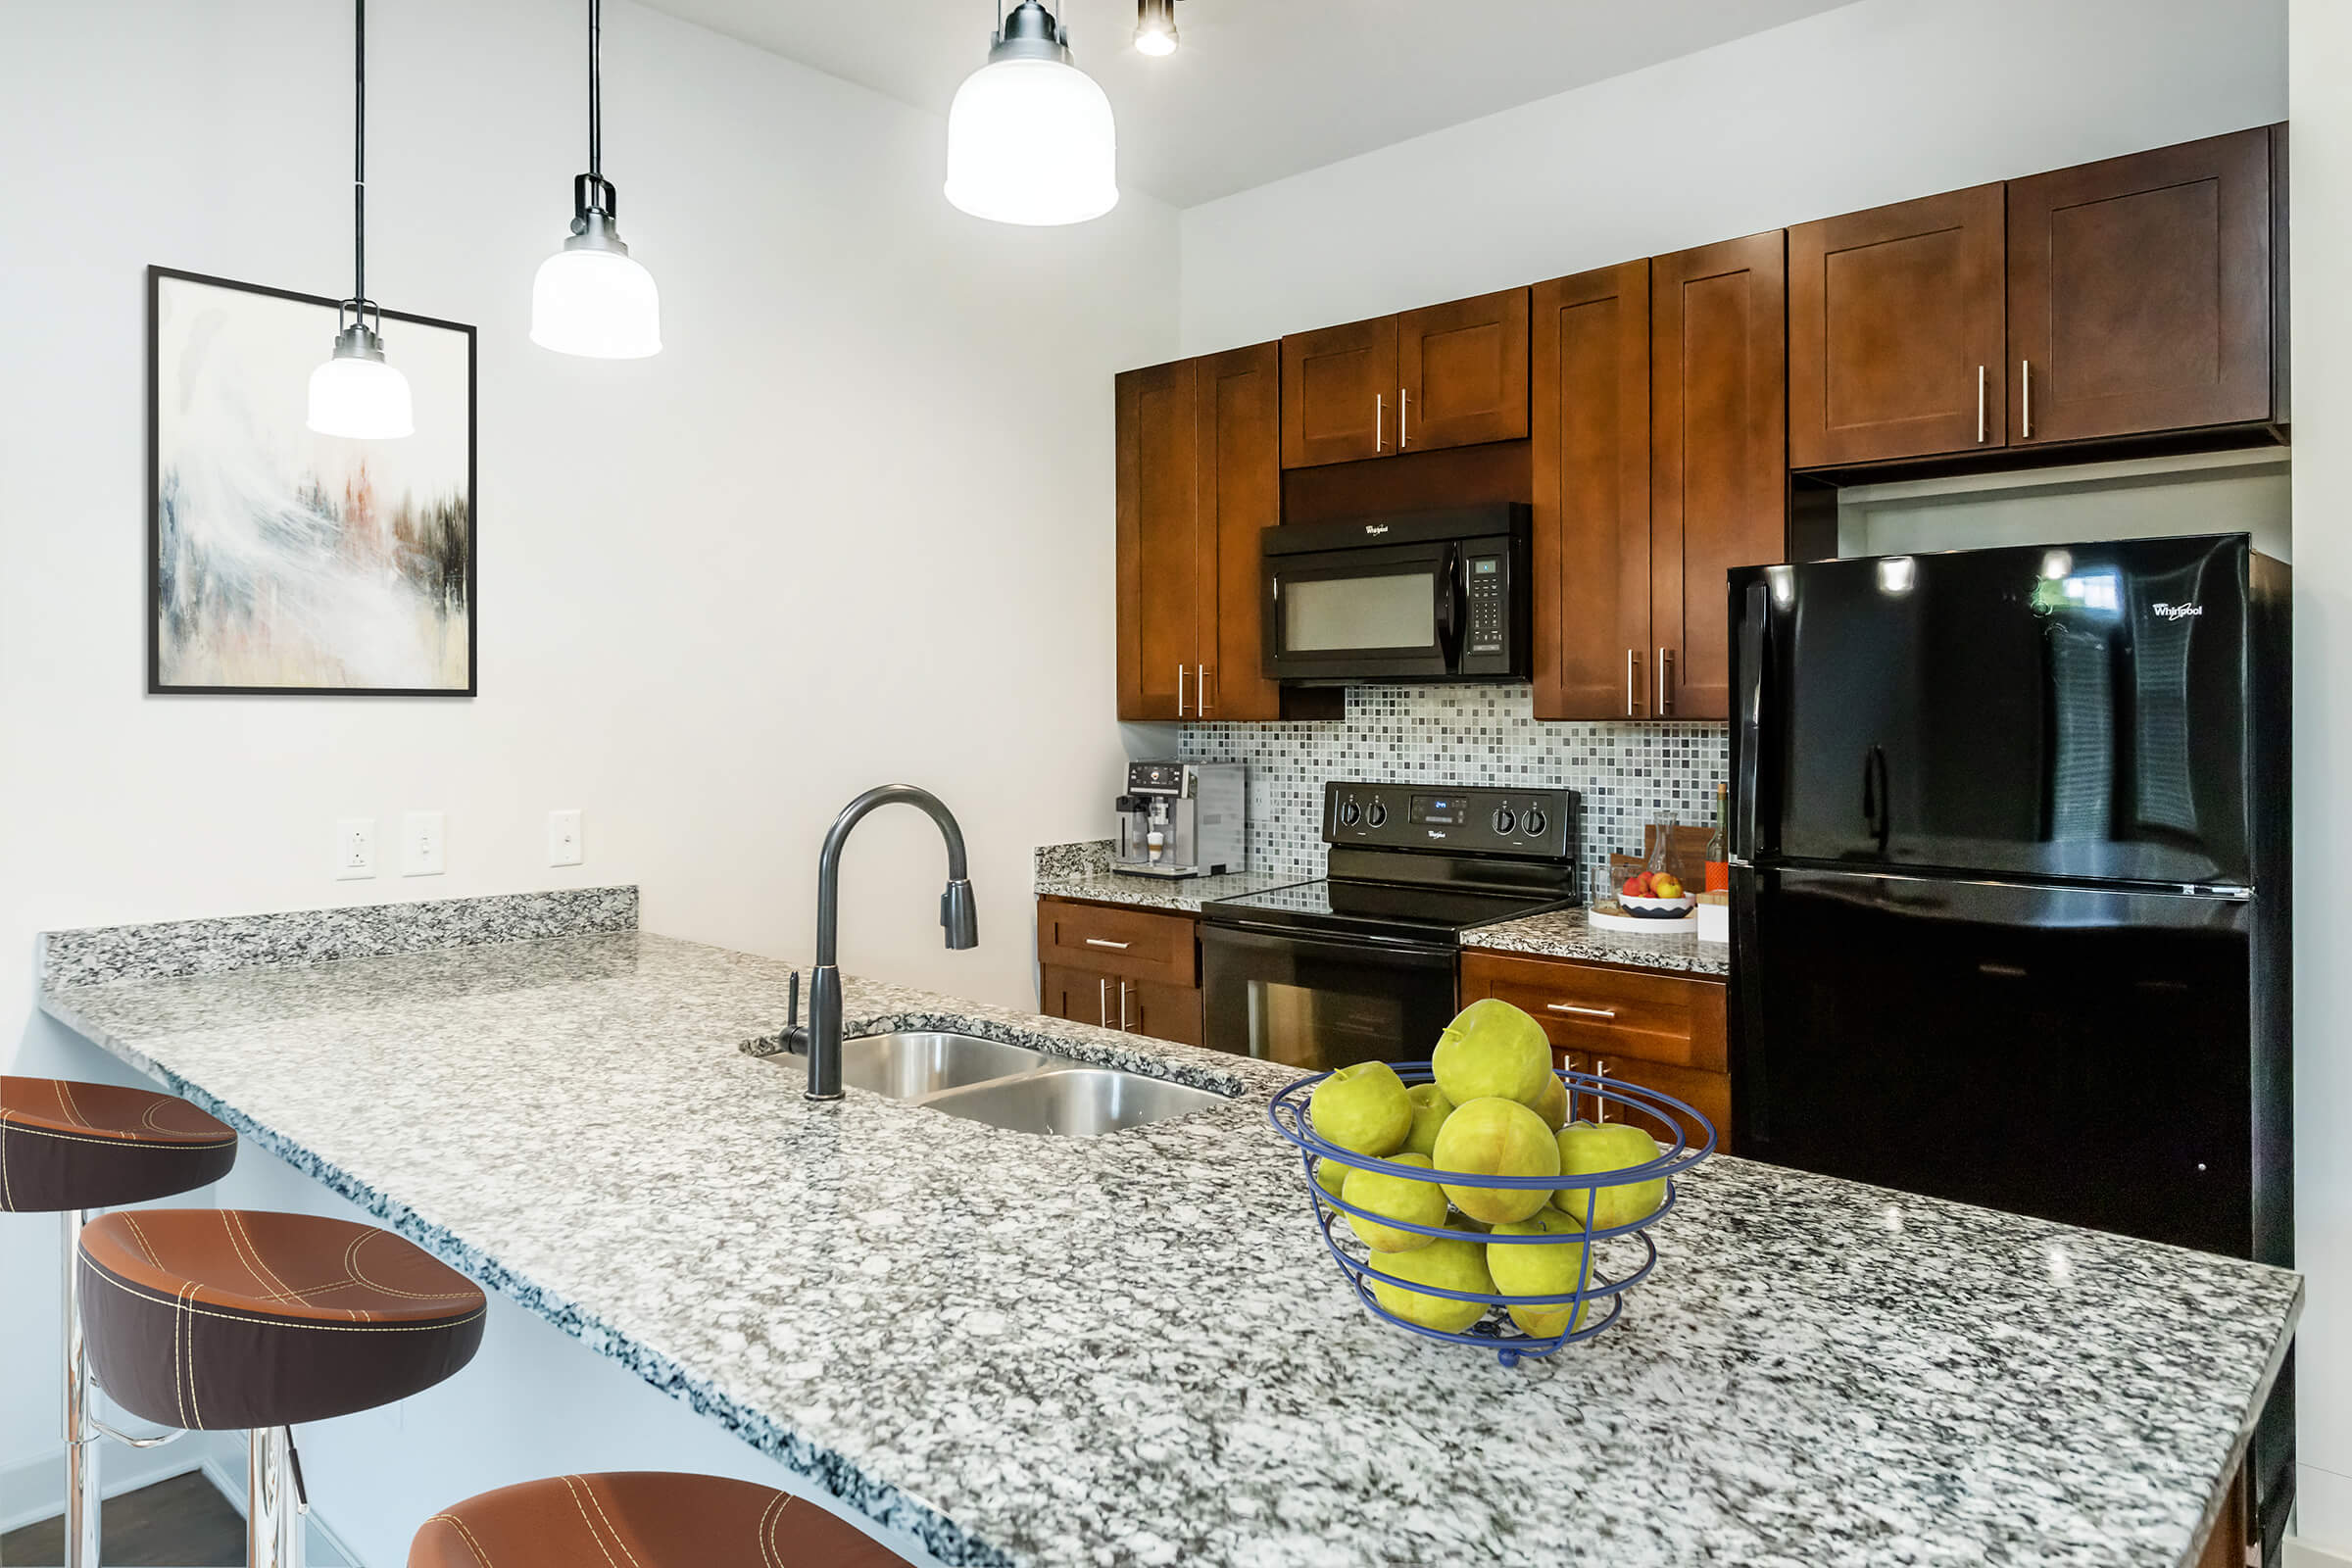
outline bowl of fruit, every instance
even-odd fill
[[[1650,1276],[1659,1254],[1647,1231],[1674,1209],[1677,1178],[1711,1153],[1717,1134],[1702,1114],[1682,1102],[1624,1080],[1556,1069],[1543,1025],[1507,1002],[1489,998],[1471,1004],[1447,1026],[1427,1062],[1362,1062],[1299,1080],[1276,1095],[1268,1113],[1277,1131],[1297,1149],[1323,1248],[1370,1315],[1424,1338],[1486,1348],[1507,1366],[1591,1338],[1621,1321],[1629,1290]]]
[[[1642,871],[1627,879],[1619,891],[1619,904],[1627,915],[1641,918],[1677,919],[1688,918],[1696,906],[1696,895],[1672,873],[1663,871]]]

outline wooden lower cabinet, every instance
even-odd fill
[[[1202,996],[1199,988],[1197,923],[1190,915],[1056,899],[1039,900],[1040,1011],[1050,1016],[1196,1046],[1203,1043]]]
[[[1726,986],[1718,979],[1525,956],[1474,951],[1464,953],[1460,972],[1461,1004],[1492,997],[1511,1003],[1539,1020],[1550,1041],[1558,1064],[1657,1091],[1693,1106],[1713,1123],[1720,1139],[1729,1132],[1730,1116]],[[1632,1116],[1658,1137],[1669,1131],[1651,1117]],[[1619,1119],[1620,1107],[1611,1107],[1611,1119]]]

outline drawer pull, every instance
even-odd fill
[[[1125,952],[1132,944],[1125,942],[1118,942],[1100,938],[1091,937],[1084,939],[1086,946]]]
[[[1563,1003],[1546,1004],[1547,1011],[1613,1020],[1617,1015],[1614,1009],[1597,1008]]]

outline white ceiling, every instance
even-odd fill
[[[1184,0],[1176,8],[1183,46],[1171,58],[1148,59],[1131,48],[1135,0],[1065,0],[1075,61],[1103,85],[1117,116],[1121,180],[1182,208],[1835,8],[1848,0]],[[645,0],[664,11],[943,116],[961,78],[983,63],[996,15],[993,0],[889,0],[858,7],[831,0]]]

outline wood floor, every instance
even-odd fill
[[[245,1562],[244,1519],[201,1472],[191,1472],[105,1500],[101,1514],[102,1555],[107,1568],[237,1568]],[[10,1568],[35,1568],[63,1564],[63,1518],[51,1518],[0,1536],[0,1563]]]

